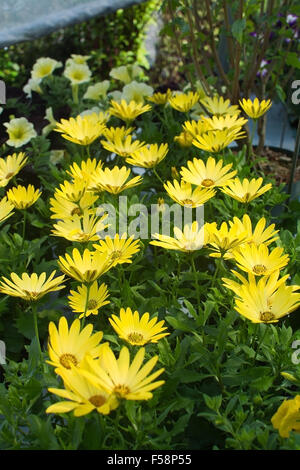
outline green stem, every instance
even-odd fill
[[[86,299],[84,313],[82,320],[82,328],[83,328],[85,324],[86,314],[86,313],[88,309],[89,295],[91,286],[91,282],[86,285],[87,289]]]
[[[199,311],[200,303],[200,299],[199,284],[198,279],[197,272],[195,264],[193,257],[191,257],[191,262],[192,270],[194,274],[195,282],[196,291],[197,303],[197,308]]]
[[[20,251],[22,252],[24,244],[25,238],[25,231],[26,223],[27,213],[25,209],[23,212],[23,219],[22,236],[22,240],[21,249]]]
[[[119,286],[119,290],[120,294],[122,293],[123,289],[123,283],[124,279],[121,265],[119,264],[117,269],[118,273]]]
[[[42,354],[40,342],[39,337],[38,325],[37,320],[37,307],[36,302],[33,302],[32,306],[32,310],[34,322],[34,326],[35,334],[38,346],[40,357],[42,360]]]
[[[267,325],[260,341],[259,342],[256,350],[255,355],[253,359],[253,362],[254,364],[259,350],[265,338],[267,331]]]
[[[90,145],[88,145],[86,146],[87,154],[88,158],[90,158]]]
[[[164,183],[160,176],[158,174],[154,166],[153,168],[153,172],[158,179],[161,183],[163,186],[164,184]]]
[[[78,84],[74,84],[76,85],[72,85],[72,96],[74,104],[78,104],[79,100],[78,99]]]
[[[253,143],[254,139],[257,126],[257,119],[253,119],[253,125],[251,137],[251,142],[252,152],[253,154]]]
[[[217,258],[216,259],[216,267],[212,281],[212,283],[211,287],[213,288],[215,285],[216,280],[220,269],[221,264],[221,260]]]

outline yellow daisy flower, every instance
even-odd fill
[[[123,157],[128,157],[134,152],[142,148],[146,143],[138,140],[133,140],[133,135],[125,135],[125,132],[116,132],[113,139],[113,140],[106,141],[101,139],[102,146],[107,150]]]
[[[192,143],[196,147],[208,152],[215,153],[219,152],[225,148],[231,143],[236,140],[245,137],[245,132],[240,132],[239,129],[232,130],[230,129],[225,129],[221,130],[212,130],[197,136],[195,138]]]
[[[90,288],[88,302],[87,299],[87,294],[88,290],[86,285],[78,286],[77,291],[70,290],[70,296],[68,296],[69,302],[68,302],[73,312],[80,313],[79,319],[84,317],[85,308],[87,308],[85,318],[92,314],[94,315],[98,315],[98,312],[101,307],[110,303],[110,301],[106,300],[109,296],[107,285],[103,283],[98,287],[97,281],[94,281]]]
[[[174,167],[171,167],[171,174],[174,180],[175,179],[180,180],[180,176],[176,167],[172,166]]]
[[[122,126],[120,127],[112,127],[108,128],[107,126],[103,132],[103,136],[110,142],[114,142],[117,140],[123,141],[126,137],[132,133],[135,129],[134,127],[128,127]]]
[[[236,175],[237,171],[229,171],[233,165],[231,164],[223,166],[223,161],[222,159],[217,162],[213,157],[209,157],[206,163],[203,160],[194,158],[193,161],[188,161],[187,163],[188,169],[183,167],[182,168],[181,173],[182,179],[186,182],[199,186],[208,187],[226,186],[231,179]]]
[[[216,95],[212,98],[208,97],[208,96],[200,100],[200,103],[206,108],[209,113],[218,117],[218,116],[227,115],[227,114],[231,115],[240,114],[240,111],[237,105],[231,105],[231,104],[229,99],[224,100],[222,96],[220,97]]]
[[[233,224],[237,226],[239,232],[247,232],[247,237],[244,243],[253,243],[256,245],[264,244],[268,246],[274,241],[278,239],[276,235],[280,230],[274,230],[276,224],[272,224],[265,228],[266,224],[266,220],[264,217],[259,220],[253,231],[251,219],[246,213],[241,220],[236,217],[233,218],[233,221],[229,221],[229,223],[232,227]]]
[[[61,284],[65,279],[64,275],[54,278],[56,271],[54,270],[46,280],[46,274],[44,271],[40,276],[34,273],[29,276],[27,273],[22,273],[21,278],[14,272],[10,274],[11,280],[8,279],[2,276],[3,281],[0,282],[0,292],[15,297],[20,297],[28,301],[37,301],[49,292],[57,291],[63,289],[65,286]]]
[[[209,247],[212,251],[209,256],[219,258],[223,256],[225,260],[233,257],[232,250],[236,248],[245,242],[247,236],[246,232],[240,232],[237,226],[233,225],[229,228],[226,222],[223,222],[218,230],[216,224],[211,224],[208,226],[209,234],[209,238],[208,243]]]
[[[60,189],[56,188],[54,195],[66,199],[71,202],[78,203],[82,198],[87,188],[87,183],[81,178],[77,178],[75,177],[72,183],[66,180],[63,184],[60,184]]]
[[[14,206],[9,200],[8,201],[6,196],[0,200],[0,223],[2,222],[11,216],[14,212],[13,213]]]
[[[71,117],[69,120],[61,119],[60,123],[57,123],[57,128],[53,130],[61,133],[64,138],[79,145],[89,145],[93,142],[102,134],[105,127],[103,123],[99,120],[99,116],[95,113],[83,116],[79,115],[75,118]]]
[[[271,422],[274,428],[277,429],[281,437],[286,438],[290,438],[290,432],[293,431],[300,433],[300,395],[296,395],[293,399],[288,400],[284,400],[276,412],[272,417]]]
[[[251,179],[250,181],[245,177],[242,182],[238,177],[233,180],[229,182],[227,186],[221,189],[221,191],[238,201],[242,203],[248,203],[255,199],[266,192],[271,189],[272,185],[271,183],[262,186],[263,182],[263,178]]]
[[[142,182],[142,178],[140,175],[133,178],[126,182],[131,172],[126,166],[120,167],[116,166],[112,169],[106,168],[98,170],[98,171],[91,175],[91,182],[89,188],[96,191],[106,191],[113,194],[117,194],[129,188],[136,186]]]
[[[68,240],[76,242],[85,243],[90,241],[94,241],[98,240],[101,236],[100,232],[109,226],[103,223],[106,218],[107,218],[107,214],[101,217],[100,219],[94,215],[90,215],[88,210],[84,210],[82,216],[75,214],[71,219],[59,220],[57,224],[54,225],[54,230],[51,231],[54,236],[62,237]]]
[[[101,168],[102,168],[103,164],[101,161],[97,162],[96,158],[92,159],[89,158],[85,161],[83,160],[80,165],[80,167],[77,163],[73,163],[68,170],[65,171],[74,179],[72,180],[77,180],[81,179],[86,186],[88,186],[90,180],[91,174]]]
[[[112,262],[107,258],[106,254],[103,254],[97,251],[93,252],[85,248],[83,255],[80,254],[79,250],[75,248],[72,252],[72,256],[66,253],[65,258],[61,256],[59,257],[58,264],[61,270],[69,276],[75,279],[80,282],[86,283],[90,283],[96,280],[103,274],[109,270],[112,266]]]
[[[86,354],[88,354],[93,358],[99,357],[103,347],[104,346],[99,344],[103,337],[103,333],[102,331],[92,334],[93,330],[93,325],[89,324],[80,331],[81,325],[79,319],[75,319],[69,329],[67,319],[63,316],[59,318],[58,330],[54,322],[49,322],[49,328],[48,351],[50,360],[47,362],[57,368],[71,369],[71,364],[79,368]]]
[[[6,142],[7,145],[17,148],[22,146],[29,142],[33,138],[37,136],[37,134],[32,123],[31,123],[24,117],[12,119],[8,122],[2,123],[7,129],[7,131],[9,138]]]
[[[249,273],[247,278],[237,271],[233,269],[231,271],[235,277],[237,277],[240,282],[238,282],[235,280],[227,278],[222,278],[225,287],[229,288],[231,290],[239,297],[242,295],[241,288],[246,289],[247,292],[250,288],[250,286],[254,284],[255,286],[259,284],[264,286],[264,288],[266,297],[271,295],[274,291],[284,284],[287,279],[288,279],[289,275],[286,275],[279,279],[279,270],[273,273],[269,276],[265,276],[259,279],[257,284],[257,280],[254,275]],[[260,283],[263,278],[265,280]],[[297,285],[296,288],[297,291]]]
[[[131,153],[130,157],[126,158],[126,162],[132,165],[145,168],[152,168],[159,164],[166,156],[168,152],[169,148],[168,149],[168,144],[149,144],[151,145],[146,145],[135,151]]]
[[[90,215],[96,211],[92,207],[95,202],[99,196],[91,192],[86,192],[82,197],[78,203],[74,203],[56,194],[55,193],[53,198],[50,198],[50,210],[53,214],[49,218],[58,219],[68,219],[72,218],[76,215],[82,216],[87,209]]]
[[[18,153],[15,153],[4,158],[0,158],[0,187],[5,187],[12,178],[19,173],[19,171],[23,168],[29,158],[22,152]]]
[[[175,142],[181,147],[188,147],[192,146],[192,141],[193,143],[194,138],[189,132],[185,131],[183,131],[178,135],[174,137],[174,142]]]
[[[14,206],[17,209],[23,210],[28,208],[34,204],[38,199],[41,195],[41,191],[38,189],[36,190],[33,185],[28,184],[27,188],[19,185],[10,189],[7,193],[7,198]]]
[[[262,276],[257,283],[256,278],[253,274],[248,274],[248,281],[241,275],[233,270],[235,275],[242,281],[242,284],[223,277],[224,286],[234,291],[237,297],[235,300],[235,310],[241,315],[255,323],[271,323],[278,322],[280,318],[290,313],[298,308],[300,304],[300,293],[295,293],[300,287],[296,285],[288,286],[285,283],[288,275],[278,280],[279,275],[279,271],[276,271],[269,276]]]
[[[82,370],[82,374],[90,378],[94,384],[104,388],[109,393],[114,394],[117,398],[129,400],[146,400],[151,399],[153,395],[151,391],[164,384],[163,380],[157,381],[153,381],[164,371],[164,367],[149,375],[151,371],[154,367],[158,360],[158,356],[154,356],[142,367],[145,354],[145,348],[139,348],[131,364],[130,363],[130,356],[128,348],[124,346],[121,351],[117,360],[115,356],[108,344],[103,350],[101,356],[98,360],[87,359],[92,370],[91,374],[87,373]]]
[[[185,93],[181,93],[173,94],[173,95],[169,97],[168,101],[171,106],[178,111],[183,112],[188,112],[199,100],[200,96],[196,91],[195,93],[190,91],[191,92]]]
[[[248,100],[244,99],[238,102],[244,111],[249,117],[253,119],[257,119],[267,112],[268,110],[272,105],[271,99],[267,100],[263,100],[260,102],[256,97],[253,102],[249,99]]]
[[[147,100],[152,102],[158,105],[164,105],[169,101],[167,100],[171,97],[172,93],[170,89],[166,89],[168,90],[164,93],[157,92],[152,95],[147,97]]]
[[[182,127],[183,127],[183,131],[185,131],[189,133],[191,137],[195,138],[200,135],[209,131],[213,129],[210,123],[201,119],[197,120],[199,121],[191,120],[193,121],[185,121]]]
[[[113,262],[113,266],[119,264],[128,263],[132,263],[131,257],[140,250],[139,240],[134,240],[134,236],[127,238],[127,234],[125,232],[121,237],[117,233],[113,239],[107,235],[104,240],[100,240],[99,243],[92,245],[99,253],[106,254],[107,258]]]
[[[170,334],[171,333],[161,333],[168,328],[162,326],[166,323],[163,321],[157,322],[158,317],[155,317],[150,320],[150,316],[148,312],[143,314],[141,319],[138,310],[133,313],[130,308],[125,309],[121,307],[120,312],[120,316],[112,315],[109,321],[112,326],[121,339],[123,339],[132,345],[142,346],[150,342],[155,344],[160,339]]]
[[[183,181],[179,183],[177,180],[173,180],[173,184],[169,181],[163,186],[169,195],[174,201],[183,206],[189,206],[192,208],[202,205],[214,196],[217,193],[214,189],[198,187],[193,190],[191,184]]]
[[[202,117],[203,121],[209,125],[211,129],[216,130],[222,130],[226,129],[235,130],[237,129],[240,130],[242,126],[246,124],[248,120],[244,118],[240,118],[237,114],[231,115],[227,114],[223,116],[215,116],[215,115],[210,118],[208,117]]]
[[[136,103],[135,101],[131,101],[128,103],[122,98],[121,103],[111,100],[109,111],[111,115],[115,116],[126,122],[133,121],[137,117],[142,114],[146,112],[151,110],[151,106],[147,104],[145,106],[141,103]]]
[[[93,383],[90,379],[82,374],[82,370],[89,372],[92,370],[86,360],[83,359],[81,368],[71,366],[71,370],[59,368],[57,371],[64,381],[64,389],[52,388],[53,387],[48,388],[48,391],[58,396],[66,399],[66,401],[61,401],[51,405],[46,409],[46,413],[66,413],[74,410],[74,416],[78,417],[86,415],[95,410],[99,413],[105,415],[109,414],[111,410],[116,409],[119,403],[118,399],[98,385]]]
[[[289,260],[289,255],[283,255],[282,257],[283,248],[277,247],[270,252],[267,246],[263,244],[257,246],[253,244],[246,244],[241,247],[233,251],[233,255],[238,267],[244,271],[257,275],[267,276],[271,274],[275,271],[281,269],[287,265]]]
[[[174,232],[175,238],[169,236],[163,235],[156,233],[152,235],[156,240],[151,241],[150,244],[161,247],[167,249],[176,250],[188,253],[198,250],[200,250],[203,246],[207,244],[209,235],[208,226],[210,224],[205,224],[200,228],[197,221],[195,221],[191,224],[186,224],[182,232],[178,227],[174,227]]]

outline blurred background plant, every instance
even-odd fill
[[[41,57],[50,57],[59,61],[63,62],[74,53],[84,55],[88,52],[91,57],[89,64],[95,76],[99,78],[106,76],[111,68],[120,65],[133,63],[138,60],[140,64],[147,68],[149,67],[146,57],[146,52],[143,46],[146,25],[161,2],[157,0],[152,0],[124,9],[120,9],[108,15],[96,17],[88,21],[70,26],[33,41],[28,41],[0,49],[0,78],[4,78],[7,85],[22,88],[30,76],[31,69],[36,60]]]
[[[252,0],[236,0],[229,2],[222,0],[168,0],[162,4],[164,23],[161,34],[165,38],[170,38],[177,56],[180,60],[180,65],[177,71],[179,76],[185,76],[195,89],[198,81],[206,94],[211,95],[217,93],[230,99],[232,104],[238,104],[239,100],[254,95],[261,99],[265,97],[285,103],[290,99],[291,82],[300,75],[299,46],[299,3],[294,0]],[[258,123],[258,153],[263,148],[265,140],[266,114]],[[290,113],[299,113],[294,105]]]

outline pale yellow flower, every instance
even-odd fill
[[[102,98],[105,98],[107,94],[110,84],[109,80],[105,80],[89,86],[83,97],[83,99],[88,99],[98,101]]]
[[[143,73],[143,69],[136,64],[131,64],[133,65],[122,66],[111,69],[110,73],[108,74],[113,78],[119,80],[126,84],[130,83],[130,82],[136,78],[137,78]]]
[[[62,63],[51,58],[45,57],[47,58],[41,57],[36,62],[33,67],[31,74],[33,80],[37,80],[45,78],[47,76],[51,75],[56,68],[60,68],[62,65]]]
[[[66,78],[70,80],[72,85],[78,85],[90,81],[91,75],[91,71],[87,65],[85,64],[78,64],[73,62],[65,68],[64,75]]]
[[[6,142],[7,145],[17,148],[22,146],[29,142],[33,138],[37,136],[37,134],[32,123],[31,123],[24,117],[20,118],[15,118],[3,124],[7,129],[7,131],[9,138]]]
[[[150,97],[153,93],[153,89],[151,86],[144,84],[146,83],[141,83],[134,81],[132,81],[132,82],[124,86],[122,92],[122,99],[126,100],[127,103],[130,103],[132,101],[143,104],[145,100],[145,97]]]

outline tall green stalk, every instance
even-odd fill
[[[34,324],[34,329],[37,342],[39,351],[40,358],[42,358],[42,352],[40,343],[38,327],[37,316],[37,306],[36,302],[33,302],[32,305],[32,309]]]
[[[86,314],[86,313],[88,309],[89,295],[91,286],[91,282],[86,285],[87,289],[87,292],[85,305],[84,314],[82,320],[82,328],[83,328],[85,324]]]

